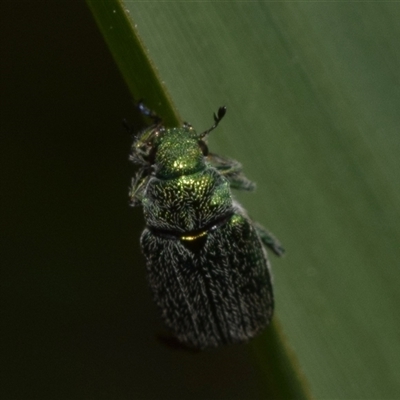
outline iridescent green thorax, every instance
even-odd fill
[[[154,168],[156,176],[162,179],[171,179],[179,176],[190,175],[203,169],[205,166],[204,156],[200,147],[198,134],[191,128],[182,127],[184,128],[178,128],[166,129],[158,139],[157,151],[155,159]]]
[[[161,179],[157,177],[152,177],[146,187],[146,195],[143,199],[142,203],[147,226],[152,228],[175,233],[184,236],[189,236],[218,220],[233,212],[232,197],[228,180],[213,168],[205,168],[200,171],[189,175],[184,175],[171,179]]]

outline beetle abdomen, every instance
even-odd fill
[[[167,236],[146,228],[141,236],[141,245],[147,261],[148,276],[155,300],[161,310],[163,319],[167,325],[182,342],[197,348],[214,347],[221,344],[247,341],[254,336],[268,324],[272,316],[273,308],[272,290],[266,253],[254,228],[240,210],[236,210],[223,222],[195,235]]]

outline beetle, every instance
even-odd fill
[[[226,112],[226,107],[220,107],[214,118],[214,124],[206,131],[199,133],[187,122],[180,127],[166,128],[159,117],[140,101],[137,106],[140,112],[152,120],[152,124],[134,136],[130,160],[140,166],[132,182],[129,194],[130,206],[142,206],[146,225],[140,239],[142,251],[146,259],[148,280],[156,303],[166,325],[177,339],[185,346],[196,349],[215,347],[225,344],[246,342],[262,331],[271,321],[274,305],[270,267],[264,244],[280,257],[284,252],[282,245],[269,231],[250,219],[243,207],[232,197],[231,189],[253,191],[256,185],[244,176],[240,162],[208,152],[207,137],[218,125]]]

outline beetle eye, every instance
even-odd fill
[[[201,149],[204,156],[207,156],[209,154],[208,147],[204,141],[203,140],[199,140],[198,144],[199,144],[200,149]]]

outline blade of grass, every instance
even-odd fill
[[[212,2],[126,3],[180,111],[196,127],[201,127],[210,110],[221,104],[228,105],[227,117],[210,139],[213,151],[239,159],[245,167],[245,173],[259,185],[257,195],[239,196],[253,216],[272,230],[288,249],[285,260],[272,260],[275,278],[276,311],[317,398],[395,398],[400,391],[400,383],[397,372],[400,368],[400,320],[395,317],[399,301],[400,215],[400,136],[398,132],[400,124],[400,48],[398,44],[400,9],[397,4],[385,2],[229,2]]]
[[[138,34],[135,26],[122,2],[117,0],[87,0],[87,3],[90,8],[112,54],[135,100],[144,99],[147,105],[159,115],[163,115],[163,120],[167,126],[177,126],[180,122],[178,115],[170,97],[161,81],[156,68],[149,57],[141,40]]]
[[[165,118],[167,124],[177,125],[180,119],[175,110],[168,94],[139,36],[128,8],[129,4],[113,0],[106,1],[92,0],[86,0],[90,7],[110,49],[135,99],[145,98],[148,105]],[[311,396],[303,375],[297,362],[276,322],[275,321],[266,334],[255,342],[257,349],[257,357],[261,360],[262,368],[265,372],[263,376],[263,384],[264,398],[286,398],[309,399]]]

